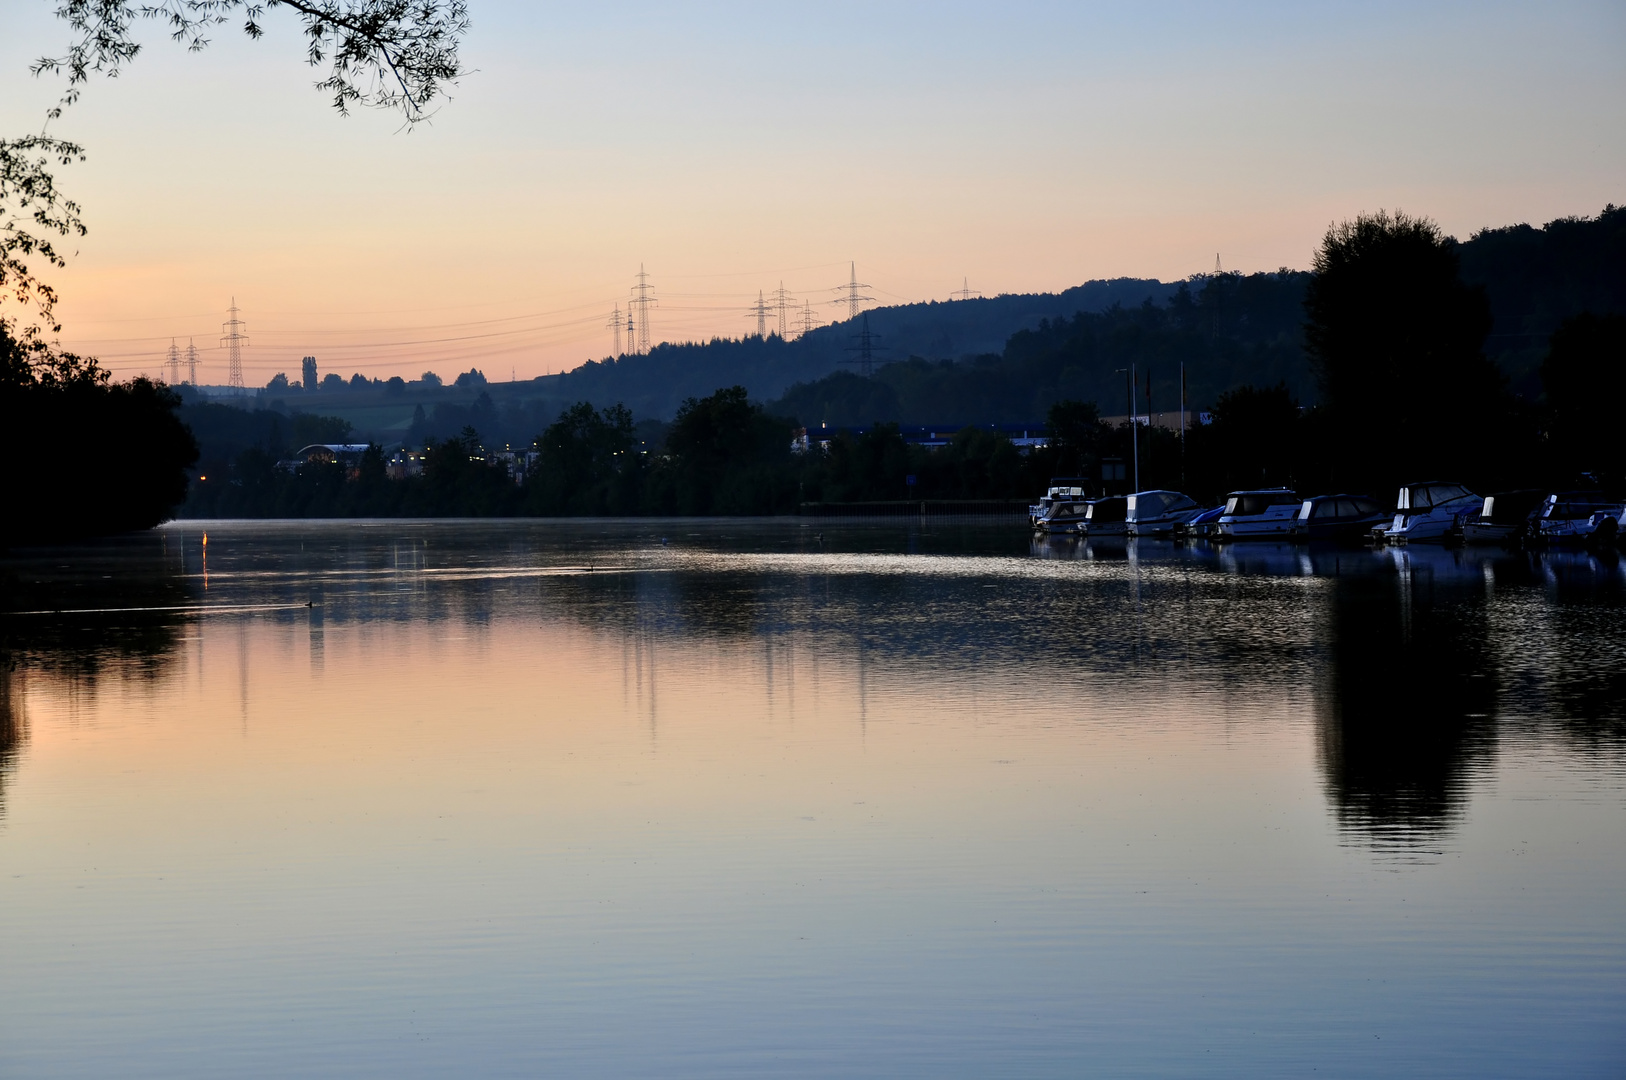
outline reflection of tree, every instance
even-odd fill
[[[134,673],[155,674],[175,652],[180,631],[191,619],[181,608],[195,601],[175,541],[147,532],[78,545],[44,549],[0,562],[0,662],[9,668],[93,678],[109,667]]]
[[[23,707],[23,688],[15,684],[21,680],[10,667],[0,668],[0,819],[4,818],[6,810],[6,785],[15,769],[20,748],[27,738],[27,722]]]
[[[1484,607],[1468,584],[1450,588],[1433,584],[1426,575],[1403,569],[1399,580],[1386,575],[1356,576],[1336,579],[1331,600],[1331,666],[1323,684],[1319,710],[1321,762],[1337,816],[1343,829],[1380,848],[1417,851],[1437,842],[1460,815],[1470,775],[1495,751],[1496,668],[1488,644]]]

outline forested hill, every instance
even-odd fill
[[[1302,301],[1309,273],[1283,270],[1273,274],[1209,276],[1178,285],[1167,303],[1114,308],[1051,320],[1012,335],[1002,353],[955,363],[916,358],[881,368],[871,380],[844,372],[791,388],[772,409],[809,425],[860,426],[879,420],[952,426],[966,423],[1023,422],[1043,418],[1055,400],[1095,401],[1104,415],[1126,413],[1127,373],[1133,363],[1138,379],[1136,411],[1146,410],[1146,377],[1152,379],[1152,410],[1172,411],[1178,407],[1180,364],[1186,364],[1190,400],[1203,408],[1227,388],[1244,383],[1273,385],[1283,380],[1301,397],[1314,390],[1302,349]]]
[[[1146,378],[1150,375],[1152,411],[1178,409],[1180,370],[1184,364],[1191,408],[1207,408],[1225,391],[1246,384],[1262,386],[1284,382],[1302,404],[1315,402],[1316,386],[1303,349],[1303,296],[1311,275],[1285,269],[1272,274],[1199,276],[1175,287],[1167,301],[1075,313],[1014,334],[1000,354],[950,364],[921,358],[886,365],[867,381],[845,371],[792,387],[772,408],[811,425],[858,426],[881,420],[950,426],[968,423],[1036,421],[1059,399],[1095,401],[1104,415],[1127,411],[1125,371],[1134,365],[1140,380],[1134,408],[1146,410]],[[1508,377],[1513,390],[1532,400],[1540,393],[1538,369],[1553,331],[1567,318],[1583,311],[1626,313],[1626,210],[1609,206],[1596,218],[1562,218],[1539,228],[1524,225],[1484,230],[1457,246],[1463,281],[1484,288],[1495,322],[1484,349]]]
[[[587,400],[600,407],[624,402],[636,416],[669,419],[686,397],[703,397],[723,386],[744,385],[756,400],[774,399],[796,382],[818,379],[853,361],[863,317],[822,327],[789,343],[776,337],[658,345],[648,355],[589,362],[567,373],[536,379],[525,391],[564,403]],[[1165,302],[1180,286],[1147,279],[1124,278],[1089,282],[1056,294],[1016,294],[958,301],[900,305],[873,309],[866,314],[877,364],[914,357],[955,361],[1001,352],[1013,333],[1037,327],[1042,321],[1121,306],[1138,308],[1147,301]]]
[[[1531,398],[1539,391],[1538,368],[1547,350],[1549,338],[1563,320],[1584,311],[1626,313],[1626,207],[1607,206],[1597,218],[1576,217],[1556,219],[1539,228],[1525,224],[1482,230],[1460,246],[1462,278],[1468,283],[1485,287],[1495,322],[1486,344],[1486,351],[1510,377],[1515,390]]]

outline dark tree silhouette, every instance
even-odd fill
[[[1564,474],[1591,473],[1607,485],[1626,486],[1626,449],[1617,426],[1620,403],[1626,399],[1626,316],[1585,313],[1569,319],[1552,335],[1549,352],[1540,370],[1548,406],[1548,435],[1555,466]]]
[[[151,527],[166,519],[185,497],[188,483],[187,469],[197,458],[197,444],[175,413],[180,399],[171,391],[144,378],[113,384],[95,362],[50,348],[33,336],[14,337],[10,323],[0,318],[0,460],[5,461],[5,512],[0,517],[0,545],[47,542]]]
[[[1482,350],[1492,319],[1483,290],[1465,285],[1459,277],[1457,247],[1431,220],[1380,211],[1330,228],[1317,254],[1306,300],[1305,340],[1328,414],[1334,486],[1386,485],[1433,474],[1472,481],[1501,464],[1506,445],[1497,443],[1505,428],[1507,404],[1503,377]]]

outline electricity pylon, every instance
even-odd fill
[[[759,289],[759,300],[747,311],[747,317],[754,315],[757,320],[757,329],[756,336],[760,339],[765,339],[767,335],[767,318],[770,308],[766,303],[762,293]]]
[[[245,332],[246,324],[238,318],[239,312],[234,297],[229,311],[230,319],[222,325],[224,333],[220,342],[228,351],[228,386],[232,388],[233,394],[242,394],[244,390],[241,349],[250,342]]]
[[[185,361],[188,373],[186,384],[196,387],[197,383],[197,376],[198,354],[193,339],[189,339],[189,343],[185,355]]]
[[[788,330],[787,317],[787,306],[795,303],[795,299],[789,296],[781,281],[780,285],[775,294],[778,318],[778,332],[781,339],[786,339]]]
[[[172,337],[172,345],[168,348],[166,357],[167,379],[168,384],[172,386],[179,384],[180,350]]]
[[[982,294],[978,291],[969,290],[968,282],[968,278],[964,278],[962,289],[951,292],[951,297],[957,300],[968,300],[973,297],[980,298]]]
[[[612,356],[617,357],[622,356],[622,320],[618,302],[613,307],[612,315],[607,325],[613,330],[614,348]]]
[[[847,294],[831,302],[838,304],[845,303],[848,307],[848,319],[857,318],[861,303],[874,301],[873,297],[862,294],[860,290],[870,288],[867,284],[857,282],[854,262],[851,266],[851,279],[849,284],[838,289]]]
[[[869,328],[867,313],[864,311],[860,333],[851,336],[858,343],[854,346],[849,346],[846,351],[857,354],[857,359],[843,361],[843,363],[857,365],[861,376],[868,378],[873,374],[874,354],[880,335],[872,334]]]
[[[650,348],[650,339],[648,310],[650,306],[658,304],[658,300],[650,294],[654,291],[647,281],[648,276],[642,263],[637,277],[638,283],[631,290],[632,296],[629,302],[629,314],[635,313],[637,336],[636,352],[640,355],[647,354]],[[629,352],[633,350],[629,341]]]
[[[804,336],[812,331],[819,324],[809,302],[805,302],[801,315],[798,330],[798,337]]]

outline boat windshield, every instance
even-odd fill
[[[1542,516],[1548,520],[1578,521],[1590,518],[1594,513],[1608,508],[1609,504],[1599,497],[1573,494],[1554,496]]]
[[[1297,504],[1299,500],[1295,493],[1287,491],[1277,492],[1248,492],[1232,494],[1226,502],[1225,514],[1235,516],[1251,516],[1265,513],[1270,508],[1281,505]]]
[[[1126,498],[1108,498],[1100,500],[1089,505],[1086,515],[1087,520],[1092,524],[1120,523],[1126,521],[1127,503]]]

